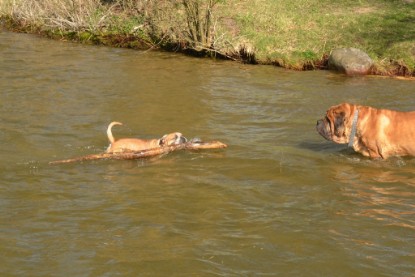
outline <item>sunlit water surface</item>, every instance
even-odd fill
[[[315,132],[315,123],[330,106],[344,101],[399,110],[415,110],[415,82],[376,77],[350,78],[328,72],[294,72],[266,66],[252,66],[229,62],[193,58],[169,53],[147,52],[88,46],[42,39],[34,36],[0,32],[0,169],[0,272],[6,276],[172,276],[412,276],[415,272],[415,158],[392,158],[386,161],[370,160],[352,152],[343,145],[333,145]],[[199,137],[205,140],[219,140],[230,145],[227,149],[196,152],[177,152],[153,159],[130,161],[99,161],[50,166],[49,161],[103,152],[108,144],[105,132],[108,124],[115,120],[125,123],[112,129],[116,137],[154,138],[178,130],[188,138]]]

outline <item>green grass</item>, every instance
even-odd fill
[[[240,59],[263,64],[273,64],[294,69],[306,69],[323,68],[328,55],[333,49],[341,47],[355,47],[367,52],[374,61],[377,74],[408,75],[415,76],[415,1],[405,0],[227,0],[215,0],[212,11],[212,37],[199,42],[193,40],[198,36],[190,36],[190,28],[206,23],[204,17],[199,18],[200,22],[189,22],[182,1],[164,0],[107,0],[103,1],[95,0],[3,0],[0,4],[0,18],[12,23],[16,29],[49,34],[92,43],[102,43],[122,47],[158,47],[179,50],[194,49],[210,52],[230,58]],[[209,0],[184,0],[190,2],[198,2],[201,15],[206,15]]]
[[[254,0],[240,5],[239,9],[229,10],[226,16],[236,18],[241,30],[239,36],[248,40],[255,46],[256,57],[260,60],[276,61],[289,67],[300,67],[299,60],[307,61],[320,59],[329,53],[332,49],[340,47],[352,47],[359,48],[367,52],[380,68],[387,68],[390,60],[399,61],[400,64],[405,65],[413,72],[415,71],[415,4],[408,4],[403,1],[363,1],[304,0],[290,1]]]

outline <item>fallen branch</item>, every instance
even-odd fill
[[[52,161],[48,164],[52,165],[68,163],[95,160],[107,159],[130,160],[151,157],[166,154],[178,150],[190,150],[213,149],[225,148],[228,146],[223,143],[218,141],[204,142],[198,140],[194,140],[181,144],[161,147],[135,152],[108,153],[94,154],[78,157],[62,160]]]

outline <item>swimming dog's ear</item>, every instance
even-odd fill
[[[179,142],[177,143],[186,143],[188,141],[187,138],[181,135],[179,136],[178,136],[176,140]]]
[[[158,144],[160,146],[164,145],[165,143],[165,139],[167,136],[168,135],[164,135],[163,137],[159,139]]]

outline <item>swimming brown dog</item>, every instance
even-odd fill
[[[384,109],[378,109],[371,107],[345,103],[330,107],[323,119],[317,121],[316,129],[321,136],[330,141],[341,144],[348,143],[355,151],[372,158],[387,158],[391,156],[415,156],[415,111],[409,112],[402,112]]]
[[[114,138],[111,130],[114,125],[123,125],[119,122],[111,122],[107,129],[107,134],[110,144],[106,151],[108,153],[131,152],[135,152],[150,149],[157,148],[163,146],[177,145],[178,144],[184,143],[188,140],[180,133],[176,132],[165,135],[159,139],[154,139],[146,140],[134,138],[124,138],[116,140]]]

